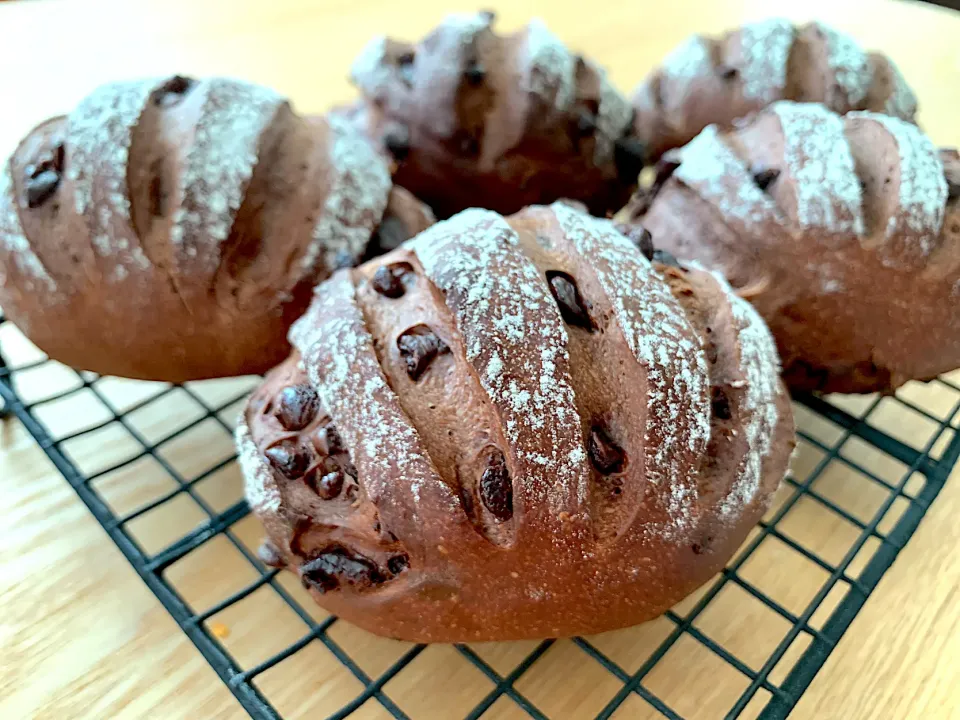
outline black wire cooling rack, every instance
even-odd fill
[[[538,642],[425,647],[372,637],[317,608],[290,575],[265,567],[255,554],[259,531],[246,503],[232,452],[233,419],[255,379],[174,385],[126,381],[77,372],[46,359],[0,316],[0,392],[5,410],[20,421],[247,712],[257,718],[369,715],[399,717],[703,717],[702,707],[723,708],[718,716],[784,718],[793,708],[937,496],[960,453],[960,385],[948,378],[907,386],[894,397],[798,397],[795,402],[800,439],[792,470],[771,509],[724,571],[693,596],[653,623],[593,637]],[[311,706],[293,703],[280,689],[294,677],[309,680],[312,673],[326,685],[309,695]],[[594,705],[575,705],[558,688],[581,687]],[[237,641],[223,631],[231,621],[248,628]],[[259,638],[254,628],[270,621],[270,638]],[[279,631],[275,620],[284,613],[292,620]],[[685,674],[691,667],[704,674],[699,683]],[[277,667],[286,668],[282,683],[270,677]],[[311,651],[323,646],[323,659]]]

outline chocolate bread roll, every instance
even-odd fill
[[[296,572],[321,606],[375,633],[415,641],[499,640],[595,633],[644,621],[663,612],[719,570],[765,510],[784,473],[794,443],[792,416],[771,336],[753,309],[710,272],[651,262],[610,223],[560,204],[530,208],[508,219],[488,210],[468,210],[357,269],[340,271],[318,287],[311,309],[291,329],[294,354],[268,376],[246,406],[237,433],[248,499],[268,532],[262,558]]]
[[[266,371],[289,353],[285,332],[306,307],[314,284],[335,268],[354,264],[366,252],[372,236],[390,225],[392,233],[410,236],[432,221],[432,214],[406,195],[387,204],[392,192],[388,167],[359,132],[339,117],[303,119],[274,91],[233,80],[173,78],[112,84],[97,89],[69,114],[43,123],[22,141],[0,175],[0,306],[28,337],[53,358],[82,369],[136,378],[177,381]],[[389,206],[398,207],[396,215],[383,216]]]
[[[617,208],[624,202],[639,173],[641,150],[630,135],[632,112],[628,102],[608,81],[603,70],[591,61],[571,52],[537,19],[513,34],[502,36],[494,33],[492,12],[451,15],[416,45],[383,37],[375,38],[354,63],[352,77],[365,99],[347,113],[393,156],[396,166],[393,180],[427,202],[441,218],[470,207],[484,207],[508,214],[529,205],[564,198],[584,201],[597,215]]]
[[[748,297],[770,326],[779,346],[787,383],[796,389],[842,392],[890,391],[910,379],[927,379],[960,366],[960,167],[956,150],[939,150],[912,124],[882,114],[855,112],[840,117],[820,105],[781,101],[728,133],[711,126],[688,145],[663,157],[653,187],[641,189],[617,219],[644,224],[656,246],[725,274],[743,297]]]
[[[732,122],[779,100],[822,103],[839,114],[854,110],[870,110],[912,121],[917,109],[916,98],[892,60],[882,53],[866,53],[851,36],[816,22],[797,28],[785,19],[776,18],[745,25],[718,38],[692,36],[676,48],[633,92],[636,136],[645,146],[653,161],[666,151],[686,144],[711,123],[727,128]]]

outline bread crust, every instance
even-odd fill
[[[527,209],[507,219],[489,210],[470,210],[439,224],[389,254],[320,284],[311,308],[290,332],[295,351],[252,396],[237,431],[249,502],[267,530],[269,556],[296,573],[323,607],[375,633],[408,640],[437,642],[516,639],[599,632],[648,620],[661,613],[719,570],[764,511],[783,476],[794,441],[792,416],[771,338],[756,313],[719,278],[704,271],[651,264],[613,225],[560,203]],[[316,398],[308,424],[292,396]]]
[[[287,329],[308,305],[313,285],[336,268],[357,263],[383,219],[391,189],[387,165],[353,126],[338,117],[301,118],[274,91],[234,80],[174,77],[112,84],[97,89],[67,116],[51,119],[29,133],[0,172],[0,305],[25,334],[51,357],[81,369],[142,379],[175,381],[264,372],[288,355]],[[418,215],[408,199],[399,203],[398,223],[410,237],[434,219],[428,209]]]
[[[778,17],[742,26],[716,38],[696,35],[684,40],[635,90],[633,96],[635,135],[645,146],[652,161],[667,151],[685,145],[711,123],[727,129],[735,121],[780,100],[822,103],[837,113],[866,109],[913,122],[917,109],[916,97],[892,60],[882,53],[867,53],[848,35],[816,21],[800,27]]]
[[[710,126],[687,146],[664,157],[658,186],[638,192],[617,218],[641,223],[651,232],[656,246],[720,272],[759,310],[777,340],[788,385],[796,389],[835,392],[889,391],[912,379],[926,380],[960,366],[960,222],[958,157],[955,150],[940,151],[912,124],[876,113],[853,112],[841,117],[819,105],[784,101],[771,106],[727,133]]]
[[[571,51],[537,19],[509,36],[494,33],[492,12],[450,15],[416,45],[382,36],[371,41],[353,64],[352,77],[364,99],[346,111],[395,161],[394,181],[427,202],[441,218],[471,207],[484,207],[504,213],[516,212],[527,205],[569,198],[585,202],[599,216],[622,205],[640,170],[641,153],[630,136],[632,113],[628,100],[616,90],[596,63]]]

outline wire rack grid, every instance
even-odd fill
[[[175,385],[126,381],[73,370],[48,360],[0,315],[0,393],[6,413],[18,418],[170,614],[252,717],[379,717],[594,717],[601,718],[786,717],[917,527],[960,455],[960,378],[944,377],[926,385],[910,384],[893,396],[795,397],[800,443],[790,471],[772,507],[725,569],[710,583],[659,619],[636,628],[591,637],[537,642],[423,646],[373,637],[317,608],[293,577],[264,566],[255,553],[260,531],[244,499],[231,443],[234,418],[256,378]],[[293,676],[303,684],[295,702],[286,687]],[[270,619],[269,636],[256,629]],[[230,624],[237,631],[227,637],[221,630]],[[705,682],[692,682],[691,673],[700,673]],[[591,706],[575,704],[589,694]]]

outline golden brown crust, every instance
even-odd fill
[[[68,116],[47,121],[25,138],[0,174],[0,302],[10,318],[50,356],[81,369],[139,378],[176,381],[265,371],[287,355],[286,330],[307,306],[313,284],[337,267],[356,264],[383,218],[390,188],[388,168],[350,124],[337,117],[303,120],[278,95],[264,88],[219,78],[198,81],[177,77],[107,85],[91,94]],[[433,221],[429,211],[417,214],[409,197],[392,223],[412,235]]]
[[[888,391],[911,379],[927,379],[960,366],[960,286],[960,216],[955,151],[938,151],[914,125],[879,114],[854,112],[841,117],[816,104],[776,103],[736,129],[725,133],[710,127],[684,148],[667,156],[661,166],[661,183],[637,194],[618,219],[642,222],[659,247],[719,271],[760,311],[777,340],[788,385],[798,389],[849,392]]]
[[[756,314],[720,280],[706,272],[651,265],[612,225],[558,203],[504,219],[491,211],[469,210],[351,272],[341,271],[319,286],[312,307],[290,332],[296,350],[253,395],[237,432],[249,499],[285,565],[298,574],[323,607],[375,633],[417,641],[497,640],[597,632],[640,622],[662,612],[718,570],[764,511],[786,468],[793,441],[792,416],[770,336]]]
[[[346,113],[395,157],[395,182],[422,198],[443,218],[468,207],[486,207],[504,213],[514,212],[527,205],[568,198],[585,201],[598,215],[622,205],[639,171],[639,152],[629,136],[631,119],[630,105],[608,81],[600,67],[567,49],[538,19],[511,35],[494,34],[492,13],[451,14],[417,45],[381,37],[373,40],[353,64],[353,79],[365,98]]]
[[[735,121],[780,100],[822,103],[839,114],[858,109],[880,112],[912,122],[917,111],[917,100],[892,60],[883,54],[864,52],[852,38],[819,22],[797,27],[783,19],[775,18],[742,26],[719,37],[692,36],[681,44],[634,90],[635,135],[646,146],[650,159],[655,160],[668,150],[685,145],[711,123],[727,128]]]

